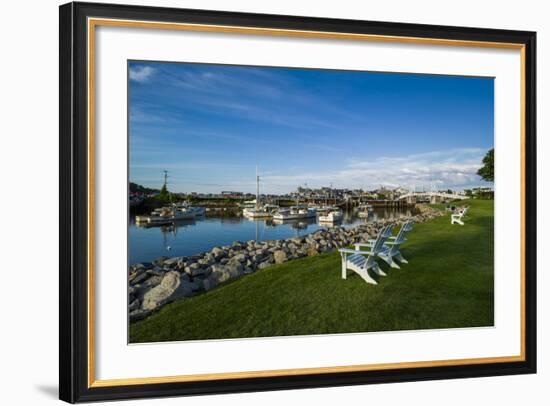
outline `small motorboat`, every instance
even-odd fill
[[[334,223],[339,222],[343,220],[343,212],[339,210],[332,210],[326,214],[319,216],[319,222],[324,223]]]

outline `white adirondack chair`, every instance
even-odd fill
[[[399,264],[393,259],[397,259],[400,263],[409,263],[402,255],[400,251],[400,247],[402,243],[406,241],[405,235],[412,230],[412,222],[407,220],[401,227],[398,233],[395,237],[390,237],[389,241],[386,241],[384,245],[384,249],[377,255],[393,268],[401,269],[400,268]]]
[[[391,233],[391,226],[386,226],[381,231],[373,244],[368,251],[366,250],[339,249],[342,260],[342,279],[347,279],[347,270],[349,269],[355,272],[360,276],[368,283],[373,284],[378,284],[369,274],[367,270],[371,269],[379,275],[385,276],[386,275],[380,268],[375,259],[378,254],[384,249],[384,243],[387,239],[388,231],[389,227]]]
[[[451,224],[458,224],[463,226],[465,224],[464,223],[463,219],[467,212],[469,207],[467,205],[465,208],[458,210],[458,213],[451,214]]]
[[[408,220],[404,225],[404,231],[407,232],[412,231],[413,227],[415,223],[415,221],[413,220]]]
[[[375,243],[377,241],[378,237],[377,238],[367,239],[369,240],[365,243],[355,243],[354,245],[356,250],[362,249],[360,248],[362,247],[372,247]],[[388,225],[388,226],[383,227],[378,235],[382,234],[386,239],[390,239],[395,237],[392,237],[392,225]]]
[[[400,231],[402,231],[406,233],[412,230],[414,223],[413,219],[408,221],[402,224],[402,227]],[[371,247],[377,239],[369,239],[367,243],[354,243],[356,251],[362,247]],[[389,227],[385,228],[385,233],[386,237],[390,240],[394,240],[398,237],[392,235],[392,226],[388,226]],[[404,238],[402,242],[407,241],[405,237]]]

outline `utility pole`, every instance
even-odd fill
[[[168,171],[166,170],[162,171],[164,172],[164,187],[167,188],[167,187]]]
[[[161,190],[161,197],[163,198],[168,197],[170,202],[172,201],[172,196],[168,191],[167,187],[168,179],[168,172],[167,170],[163,170],[164,174],[164,184]]]

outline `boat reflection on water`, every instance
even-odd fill
[[[254,224],[255,235],[253,239],[257,241],[262,241],[268,239],[278,239],[283,235],[287,238],[293,236],[308,234],[308,228],[311,227],[311,232],[318,230],[316,218],[295,219],[289,220],[282,220],[270,218],[271,219],[258,219],[246,218],[246,221]],[[294,232],[289,232],[290,230],[294,230]],[[268,237],[269,236],[274,236],[274,238]]]
[[[169,241],[176,239],[178,234],[178,230],[181,228],[195,225],[195,221],[193,218],[188,220],[182,220],[173,222],[168,224],[164,224],[160,226],[149,225],[137,222],[134,224],[138,227],[146,228],[150,228],[154,227],[158,229],[162,235],[162,245],[165,251],[169,253],[172,249],[172,246]]]
[[[301,230],[305,230],[311,225],[317,224],[317,219],[314,217],[309,217],[311,218],[295,219],[284,220],[276,219],[272,220],[273,225],[277,226],[284,225],[289,225],[291,229]]]
[[[161,223],[147,223],[135,221],[134,224],[136,227],[145,228],[157,228],[161,230],[161,232],[167,232],[173,230],[177,230],[178,227],[192,226],[196,224],[196,221],[201,219],[201,217],[197,217],[193,218],[189,218],[168,221]]]

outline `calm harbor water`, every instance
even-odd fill
[[[317,219],[311,219],[278,223],[272,220],[252,220],[242,217],[209,217],[199,218],[195,221],[179,222],[173,225],[158,227],[138,227],[135,223],[135,217],[131,215],[128,235],[129,251],[129,263],[149,262],[160,256],[187,256],[207,251],[216,246],[229,245],[235,241],[259,240],[257,241],[283,239],[295,236],[302,236],[330,226],[318,223]],[[354,212],[344,212],[344,218],[340,226],[350,227],[384,218],[396,218],[412,214],[410,209],[378,208],[371,211],[367,219],[357,217]]]

